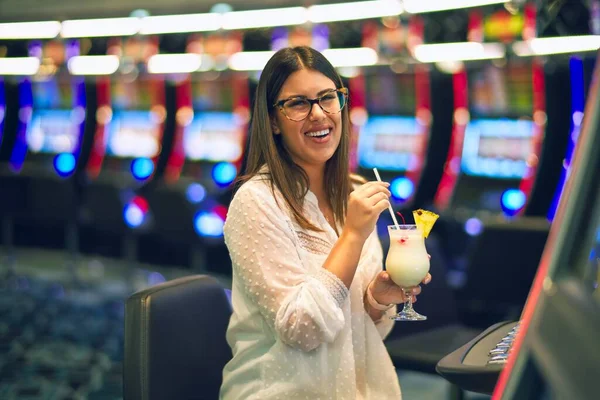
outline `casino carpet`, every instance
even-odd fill
[[[127,265],[121,261],[89,257],[78,259],[77,266],[69,272],[66,266],[64,253],[27,249],[16,252],[14,275],[7,277],[2,269],[4,278],[0,279],[0,399],[54,400],[70,399],[110,400],[122,399],[122,375],[124,300],[133,292],[164,281],[190,274],[189,270],[143,265]],[[405,400],[435,400],[447,398],[448,384],[439,377],[398,370]],[[473,400],[489,399],[489,397],[469,393],[467,398]],[[231,287],[227,277],[217,277],[226,286]]]

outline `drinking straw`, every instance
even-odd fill
[[[392,208],[391,203],[388,204],[389,211],[395,226],[396,226],[397,229],[400,229]],[[378,172],[377,168],[373,168],[374,173],[376,177],[379,182],[382,182],[381,178]]]

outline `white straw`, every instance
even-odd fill
[[[394,223],[398,230],[399,229],[400,229],[392,208],[391,203],[389,203],[388,206],[390,214]],[[376,177],[379,182],[382,182],[381,178],[378,172],[377,168],[373,168],[374,173]]]

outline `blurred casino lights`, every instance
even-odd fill
[[[154,162],[149,158],[144,157],[142,158],[137,158],[132,161],[131,166],[131,171],[134,177],[138,180],[144,180],[151,176],[154,171]]]
[[[394,199],[401,201],[405,201],[411,197],[414,192],[414,184],[409,178],[403,177],[399,177],[392,180],[390,184],[390,191]]]
[[[75,170],[76,164],[76,160],[74,155],[70,153],[60,153],[55,156],[54,161],[54,167],[56,171],[59,176],[64,177],[68,176]]]
[[[465,232],[470,236],[477,236],[482,232],[483,228],[483,222],[478,218],[472,217],[474,218],[470,218],[465,222],[464,227]]]
[[[146,216],[149,210],[149,206],[147,200],[140,196],[135,196],[131,201],[127,203],[124,209],[123,213],[123,217],[125,222],[129,227],[134,228],[138,228],[145,222]]]
[[[227,162],[221,162],[214,165],[212,172],[212,176],[215,183],[219,186],[224,187],[230,185],[235,179],[237,175],[237,170],[235,166],[231,163]]]
[[[195,204],[199,204],[205,199],[206,195],[206,190],[202,184],[198,183],[191,183],[186,190],[186,197],[190,203]]]
[[[207,211],[203,210],[203,211],[198,212],[194,218],[194,227],[198,235],[202,237],[210,237],[217,238],[223,236],[224,219],[220,216],[214,211]]]
[[[524,192],[518,189],[507,189],[502,195],[501,199],[501,203],[502,209],[506,215],[510,216],[514,215],[525,206],[526,202],[526,196]]]

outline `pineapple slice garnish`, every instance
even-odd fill
[[[424,237],[427,238],[436,221],[439,217],[439,215],[430,211],[420,209],[413,211],[414,220],[417,226],[421,231]]]

